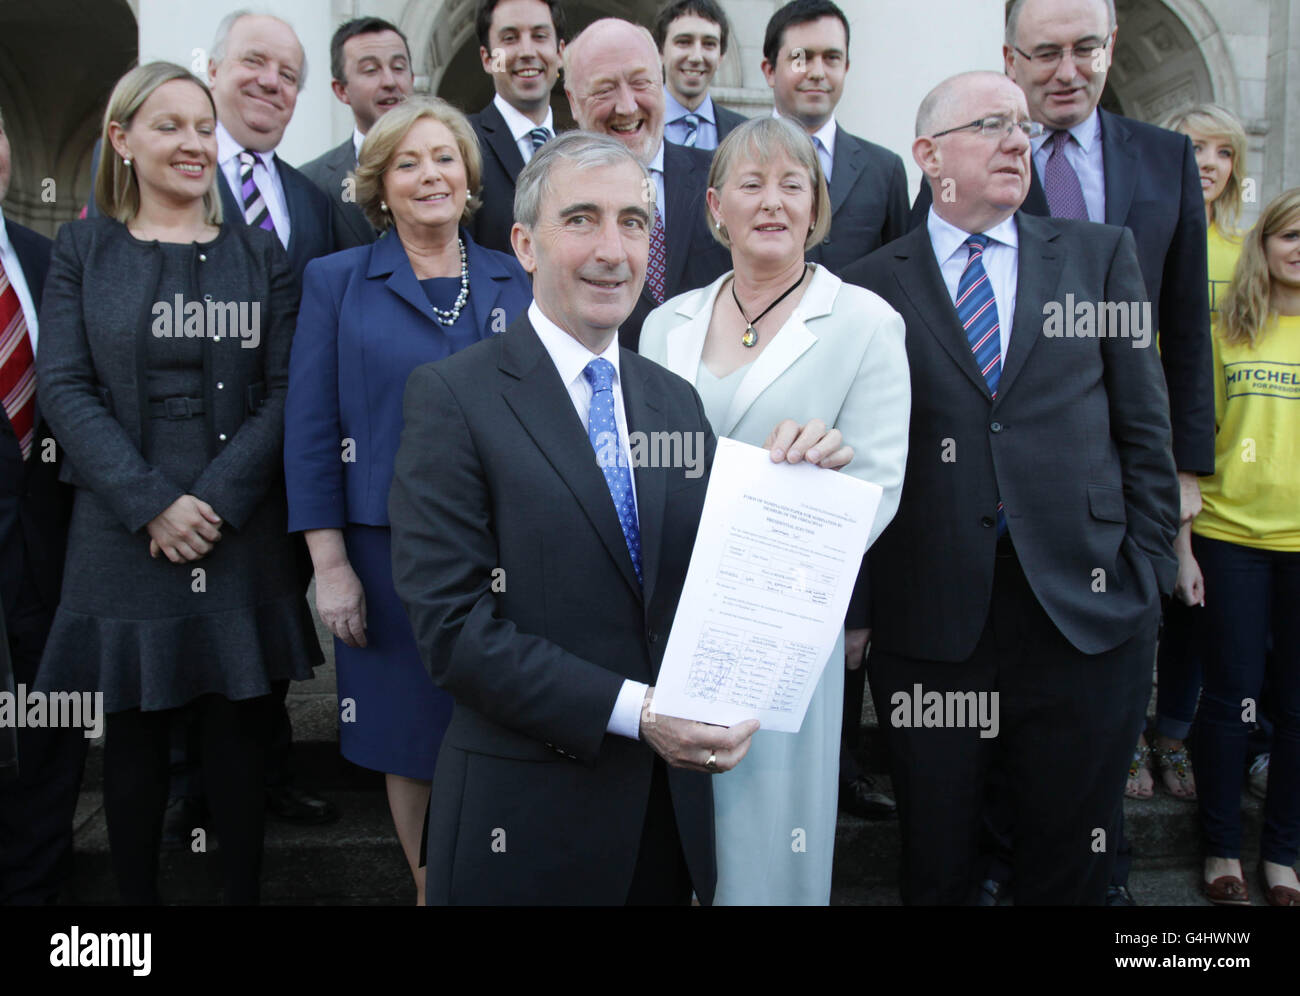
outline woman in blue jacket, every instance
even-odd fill
[[[357,202],[383,235],[377,242],[313,261],[305,270],[302,302],[291,357],[284,446],[290,531],[304,531],[315,570],[318,611],[335,638],[342,753],[356,764],[384,772],[395,826],[423,904],[424,873],[418,849],[437,753],[451,713],[452,699],[434,686],[421,661],[410,626],[392,585],[387,498],[402,427],[402,396],[410,371],[505,329],[532,299],[527,274],[513,257],[477,246],[461,226],[477,206],[482,163],[474,133],[466,118],[442,100],[413,98],[384,115],[369,132],[360,152],[356,176]]]

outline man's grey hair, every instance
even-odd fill
[[[614,166],[627,162],[635,165],[643,178],[642,189],[649,211],[653,215],[657,189],[645,167],[624,144],[610,136],[577,131],[571,131],[549,140],[530,160],[518,176],[514,202],[514,220],[532,231],[540,218],[543,199],[549,187],[550,174],[558,164],[566,163],[580,170],[586,170]]]
[[[1008,47],[1016,47],[1016,37],[1019,15],[1027,0],[1011,0],[1007,10],[1005,42]],[[1108,17],[1108,34],[1116,29],[1117,21],[1115,4],[1114,0],[1104,0]],[[1097,0],[1081,0],[1081,2],[1093,3]]]
[[[954,75],[940,82],[924,97],[918,109],[915,125],[915,137],[928,136],[947,127],[955,127],[963,123],[951,120],[962,95],[968,85],[980,80],[1001,81],[1008,79],[1004,74],[985,70],[975,70]]]
[[[230,33],[236,21],[249,16],[261,16],[270,17],[286,25],[293,33],[298,42],[302,58],[297,84],[299,90],[304,89],[308,73],[308,66],[305,48],[292,25],[283,18],[273,13],[242,8],[231,12],[222,18],[217,28],[209,55],[212,61],[218,64],[224,61]]]

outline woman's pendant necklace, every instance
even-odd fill
[[[742,317],[747,322],[747,327],[740,340],[742,345],[747,348],[751,348],[758,344],[759,337],[754,325],[769,313],[796,289],[802,282],[807,272],[806,265],[801,271],[799,278],[776,299],[751,321],[747,317],[736,293],[734,276],[732,281],[731,290],[736,306]]]

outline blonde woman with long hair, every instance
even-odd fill
[[[1216,428],[1216,473],[1202,480],[1203,510],[1192,525],[1195,580],[1203,584],[1207,642],[1203,692],[1197,728],[1200,816],[1207,846],[1203,888],[1213,903],[1248,905],[1249,893],[1240,864],[1241,828],[1240,805],[1247,737],[1267,677],[1275,729],[1260,845],[1260,882],[1270,905],[1300,905],[1300,885],[1293,867],[1300,849],[1300,615],[1294,609],[1300,602],[1300,337],[1300,188],[1285,192],[1266,207],[1253,231],[1247,236],[1214,333]]]

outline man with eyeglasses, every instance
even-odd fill
[[[867,671],[888,744],[901,825],[901,892],[907,904],[965,904],[975,900],[984,869],[978,842],[989,778],[1000,768],[1008,774],[1007,803],[1017,822],[1013,860],[1019,904],[1103,904],[1113,864],[1127,758],[1142,721],[1161,595],[1172,591],[1177,567],[1172,545],[1178,522],[1178,484],[1169,444],[1169,408],[1156,352],[1126,337],[1058,337],[1046,318],[1068,296],[1102,306],[1146,301],[1132,233],[1116,226],[1034,216],[1022,211],[1031,178],[1031,143],[1041,135],[1020,89],[999,73],[974,72],[947,79],[927,96],[918,111],[913,156],[935,195],[923,225],[846,268],[842,278],[879,294],[904,317],[914,404],[901,506],[868,557],[872,645]],[[934,696],[949,709],[934,720]]]

